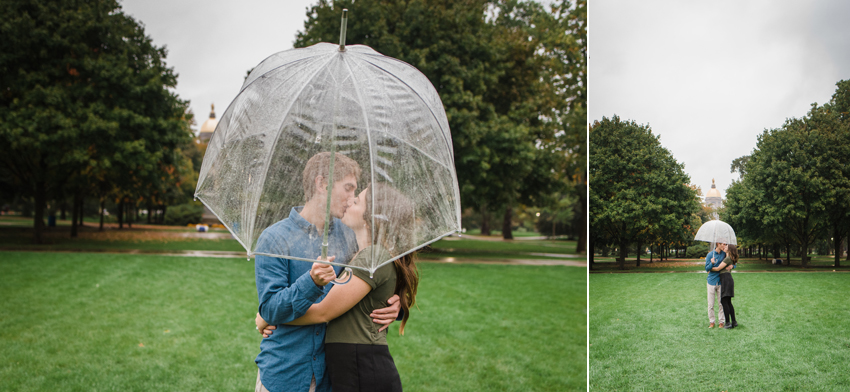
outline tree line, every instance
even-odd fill
[[[808,113],[801,118],[790,118],[779,128],[763,130],[751,154],[734,160],[731,166],[731,173],[739,173],[740,179],[733,182],[727,191],[725,206],[720,212],[720,217],[731,224],[745,247],[757,247],[771,253],[774,258],[780,258],[783,250],[788,260],[798,253],[803,267],[809,263],[808,250],[818,241],[829,240],[834,253],[834,266],[840,266],[840,258],[850,232],[850,80],[840,80],[830,101],[822,105],[813,102]]]
[[[338,42],[341,8],[348,8],[347,43],[368,45],[382,54],[403,60],[419,69],[435,86],[445,107],[452,135],[463,209],[477,213],[482,234],[490,234],[494,214],[500,214],[503,237],[511,238],[517,208],[536,206],[546,220],[545,231],[557,231],[559,220],[564,220],[579,239],[579,250],[584,252],[586,199],[586,0],[573,2],[561,0],[545,6],[533,1],[501,0],[475,0],[459,2],[446,0],[321,1],[307,10],[307,20],[294,45],[301,48],[321,42]]]
[[[4,17],[0,29],[0,142],[6,149],[0,156],[0,201],[31,200],[34,214],[35,241],[41,243],[45,211],[48,207],[70,209],[73,221],[71,234],[75,237],[85,198],[97,199],[102,210],[106,202],[117,204],[119,221],[136,208],[164,211],[165,206],[186,201],[194,187],[193,153],[199,162],[190,128],[191,114],[187,112],[188,102],[182,100],[173,92],[178,76],[165,64],[166,48],[154,46],[139,22],[122,12],[120,4],[114,0],[22,0],[0,2],[0,12]]]

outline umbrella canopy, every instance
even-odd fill
[[[704,223],[699,229],[695,236],[694,240],[708,242],[712,244],[710,249],[714,249],[717,243],[722,243],[736,245],[737,247],[737,242],[735,233],[731,226],[727,223],[719,220],[711,220],[711,221]]]
[[[460,231],[460,198],[454,163],[451,137],[445,112],[437,92],[424,75],[409,64],[383,55],[366,46],[358,45],[349,46],[321,43],[305,48],[284,51],[271,56],[256,66],[246,79],[239,93],[222,116],[208,146],[201,169],[195,196],[211,209],[251,256],[264,229],[288,217],[314,195],[316,187],[327,188],[323,248],[329,257],[335,255],[335,249],[328,249],[328,229],[339,228],[346,210],[338,201],[331,202],[333,183],[353,180],[357,196],[368,186],[370,195],[346,201],[348,206],[369,201],[367,221],[371,236],[372,264],[362,268],[372,272],[382,265],[448,235]],[[270,254],[277,257],[314,262],[319,255],[310,257]],[[314,171],[317,159],[326,176]]]

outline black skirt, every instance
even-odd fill
[[[387,345],[376,345],[337,343],[327,343],[325,346],[327,370],[333,392],[353,392],[357,391],[368,392],[401,392],[402,388],[400,378]]]
[[[720,279],[721,289],[721,298],[726,297],[734,297],[734,281],[732,277],[731,273],[722,273],[719,275]]]

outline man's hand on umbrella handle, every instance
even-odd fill
[[[255,319],[256,329],[261,333],[262,333],[264,338],[268,338],[277,327],[269,325],[258,312]]]
[[[331,265],[322,263],[314,263],[310,271],[310,275],[316,285],[321,287],[326,285],[335,279],[336,277],[335,271]],[[335,260],[335,256],[330,256],[327,260],[328,262],[332,262]]]
[[[386,329],[394,321],[398,318],[400,307],[400,297],[395,293],[387,302],[389,306],[385,308],[374,310],[370,315],[373,319],[373,323],[384,325],[378,330],[380,332]]]

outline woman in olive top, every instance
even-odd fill
[[[333,392],[362,391],[402,391],[401,381],[388,348],[385,328],[372,322],[371,312],[387,306],[386,299],[395,294],[399,294],[401,307],[404,311],[399,334],[403,334],[410,308],[414,303],[418,282],[418,274],[414,260],[414,253],[410,253],[376,270],[373,277],[363,270],[353,268],[353,276],[348,284],[333,286],[327,295],[320,303],[312,305],[305,315],[287,324],[294,325],[304,325],[328,322],[325,343],[326,362]],[[412,203],[396,189],[380,184],[375,184],[375,205],[381,206],[381,214],[374,215],[375,228],[371,227],[372,217],[372,186],[367,186],[347,210],[341,221],[355,231],[359,250],[349,265],[366,267],[370,265],[372,257],[388,260],[395,256],[393,249],[412,249],[414,213]],[[263,330],[264,326],[258,321],[258,329]],[[377,238],[373,241],[373,232]]]
[[[726,321],[725,329],[731,329],[738,326],[737,320],[735,316],[735,312],[731,300],[734,295],[734,281],[730,271],[724,268],[729,264],[735,265],[738,260],[738,254],[736,245],[728,244],[724,249],[729,257],[711,270],[720,272],[721,296],[721,303],[725,315]]]

